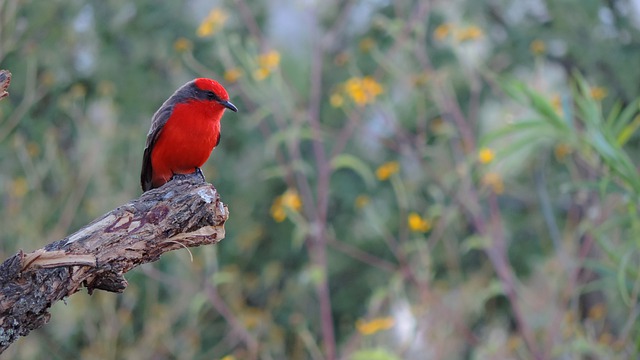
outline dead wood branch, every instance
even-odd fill
[[[11,80],[11,74],[9,71],[0,69],[0,99],[1,99],[9,95],[9,93],[5,90],[7,90],[10,84]]]
[[[140,197],[100,217],[70,236],[30,253],[19,252],[0,265],[0,354],[20,336],[26,336],[30,331],[40,327],[51,318],[48,310],[54,303],[79,291],[85,286],[90,294],[96,289],[122,293],[128,284],[123,275],[136,266],[157,260],[163,253],[177,249],[217,243],[225,237],[224,224],[228,217],[228,209],[220,200],[216,189],[195,174],[170,182],[161,188],[146,192]]]

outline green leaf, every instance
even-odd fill
[[[505,294],[504,286],[502,282],[496,279],[494,279],[477,294],[478,298],[477,301],[484,305],[486,301],[494,298],[497,296]]]
[[[468,237],[463,241],[461,245],[461,249],[463,253],[467,253],[473,250],[484,250],[490,246],[490,239],[477,235],[473,235]]]
[[[260,123],[269,116],[272,112],[270,108],[266,106],[260,106],[248,116],[243,119],[243,123],[244,123],[248,130],[252,130],[259,126]]]
[[[400,360],[400,358],[394,354],[385,349],[381,348],[377,348],[373,349],[364,349],[356,351],[350,358],[350,360]]]
[[[621,298],[625,305],[630,306],[631,304],[631,296],[628,291],[626,275],[626,269],[632,254],[632,252],[627,252],[622,256],[621,261],[618,267],[617,277],[616,277]]]
[[[275,157],[276,151],[279,145],[285,145],[294,140],[300,140],[304,139],[311,140],[314,138],[311,129],[307,127],[290,126],[288,128],[278,131],[271,136],[266,143],[265,150],[271,157]]]
[[[588,138],[590,143],[594,148],[603,158],[614,159],[618,157],[618,149],[613,146],[606,138],[604,134],[596,129],[588,129]]]
[[[529,99],[534,110],[544,117],[545,120],[549,121],[550,124],[554,126],[556,130],[560,131],[565,132],[569,130],[568,125],[564,120],[558,113],[549,100],[536,92],[526,87],[524,90]]]
[[[501,128],[490,132],[483,136],[480,141],[481,146],[488,146],[492,142],[503,137],[511,135],[518,135],[524,132],[531,131],[538,131],[540,134],[549,132],[553,128],[550,128],[548,123],[538,118],[530,119],[519,120],[516,122],[508,124]]]
[[[608,126],[613,127],[616,122],[619,118],[620,115],[622,111],[622,104],[620,101],[616,101],[613,105],[605,121],[605,122]],[[625,110],[629,108],[628,106]]]
[[[632,121],[633,117],[637,114],[640,109],[640,99],[637,99],[629,104],[620,114],[620,115],[614,118],[610,128],[613,134],[619,135],[624,127]]]
[[[503,79],[497,81],[500,87],[505,94],[512,99],[522,104],[527,104],[527,97],[525,94],[524,87],[525,85],[521,82],[514,79]]]
[[[309,227],[303,217],[298,214],[286,208],[287,215],[296,225],[294,228],[291,239],[292,248],[298,251],[303,247],[304,243],[307,238],[309,234]]]
[[[236,281],[237,281],[237,274],[227,271],[218,271],[211,276],[211,283],[215,286],[216,286],[227,283],[232,283]]]
[[[307,275],[308,275],[310,280],[314,285],[318,285],[325,281],[326,277],[325,272],[322,267],[316,265],[312,265],[308,267],[307,271]]]
[[[626,143],[637,130],[640,126],[640,116],[636,116],[634,120],[630,123],[625,126],[624,127],[620,132],[617,137],[616,140],[617,145],[622,146]]]
[[[496,158],[501,159],[506,157],[511,156],[516,153],[532,147],[532,146],[537,145],[544,141],[553,141],[557,140],[553,138],[552,134],[541,136],[543,134],[536,133],[528,134],[519,138],[508,145],[499,149],[496,153]]]
[[[266,168],[260,171],[260,178],[263,180],[269,180],[275,178],[283,178],[286,176],[287,170],[284,166],[277,165],[266,167]],[[295,161],[288,164],[294,172],[300,172],[306,176],[312,173],[313,169],[308,164],[303,161]]]
[[[358,174],[368,188],[374,187],[375,183],[375,177],[373,172],[366,163],[359,158],[355,156],[348,154],[340,154],[331,159],[331,166],[334,171],[336,171],[343,168],[351,170]]]

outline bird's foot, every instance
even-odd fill
[[[200,182],[204,182],[206,181],[203,173],[200,168],[196,168],[196,169],[193,173],[183,174],[173,174],[171,180],[175,180],[184,181],[192,179],[197,181]]]
[[[204,175],[201,169],[202,168],[196,167],[196,169],[195,174],[200,176],[203,182],[206,182],[205,176]]]

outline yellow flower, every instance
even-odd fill
[[[492,172],[488,172],[483,176],[482,181],[483,185],[488,187],[496,194],[502,194],[504,191],[504,184],[502,178],[499,173]]]
[[[377,168],[376,172],[376,176],[380,181],[384,181],[390,178],[390,176],[398,172],[399,170],[399,163],[396,161],[391,161],[383,164]]]
[[[287,208],[291,210],[298,211],[302,208],[302,204],[301,200],[298,194],[295,190],[287,190],[280,196],[279,196],[274,200],[270,209],[270,213],[273,219],[277,222],[281,222],[285,220],[287,216],[286,211]]]
[[[484,35],[482,30],[478,26],[472,25],[460,30],[456,33],[456,39],[460,42],[475,40],[480,38]]]
[[[269,76],[270,72],[268,69],[264,68],[259,68],[255,70],[253,74],[254,79],[258,81],[261,81],[265,79]]]
[[[591,86],[590,93],[591,96],[594,100],[599,101],[607,97],[608,93],[606,89],[602,87],[596,86],[592,87]]]
[[[374,78],[370,76],[367,76],[362,79],[362,85],[367,93],[371,96],[374,97],[379,95],[383,93],[383,89],[381,85]]]
[[[572,151],[571,147],[566,144],[562,143],[557,145],[554,149],[554,154],[557,160],[559,161],[563,161],[567,155],[569,155]]]
[[[360,50],[363,52],[368,52],[375,46],[375,42],[372,38],[368,37],[367,37],[360,41],[359,46]]]
[[[333,93],[330,97],[330,102],[331,106],[337,108],[342,107],[344,103],[344,99],[343,96],[337,93]]]
[[[429,126],[431,131],[432,131],[437,134],[440,134],[444,132],[446,126],[444,121],[441,117],[437,117],[430,122]]]
[[[282,205],[293,210],[297,211],[301,210],[302,202],[296,190],[288,190],[281,196],[282,204]]]
[[[275,70],[279,66],[280,60],[280,55],[277,51],[273,50],[266,53],[262,54],[258,57],[258,63],[261,68],[265,68],[271,71]]]
[[[613,342],[614,338],[612,334],[608,332],[605,332],[601,334],[598,339],[598,343],[599,343],[606,346],[610,346]]]
[[[486,164],[490,163],[494,160],[495,156],[494,152],[490,149],[486,147],[483,147],[479,150],[478,155],[478,161],[482,164]]]
[[[26,195],[29,190],[29,185],[26,178],[22,177],[17,177],[19,178],[14,179],[11,184],[11,192],[15,197],[20,198]]]
[[[28,152],[29,156],[34,157],[38,156],[40,153],[40,146],[35,142],[29,142],[26,147]]]
[[[192,47],[192,42],[189,40],[183,37],[181,37],[176,40],[173,45],[175,50],[179,53],[182,53],[188,51],[193,48]]]
[[[434,30],[434,36],[433,34],[434,39],[438,41],[442,41],[444,39],[450,34],[452,29],[452,25],[449,23],[444,23],[440,25]]]
[[[283,206],[281,205],[281,201],[279,197],[274,200],[270,209],[270,213],[273,219],[277,222],[281,222],[285,220],[286,218],[286,213]]]
[[[219,360],[236,360],[235,356],[231,355],[227,355],[222,358]]]
[[[242,316],[242,320],[245,326],[249,329],[254,329],[258,326],[264,322],[265,316],[264,311],[254,307],[248,307],[244,309]]]
[[[562,115],[562,100],[560,96],[561,95],[556,94],[552,96],[551,100],[551,104],[555,110],[559,115]]]
[[[606,313],[606,308],[604,304],[602,303],[598,303],[590,308],[588,312],[588,318],[594,320],[598,320],[603,319]]]
[[[52,86],[55,82],[55,75],[50,71],[44,71],[40,77],[39,85],[40,84],[41,84],[46,87],[48,87]]]
[[[517,351],[522,345],[522,340],[519,336],[511,335],[507,340],[507,348],[512,352]]]
[[[376,333],[380,331],[389,329],[394,326],[395,322],[392,317],[384,317],[380,318],[375,318],[370,321],[367,321],[360,319],[356,322],[356,327],[357,331],[363,335],[371,335]]]
[[[265,79],[274,71],[278,68],[280,61],[280,54],[276,51],[273,50],[266,53],[259,55],[258,59],[258,63],[259,67],[254,71],[253,76],[257,81],[261,81]]]
[[[424,71],[417,74],[416,74],[412,77],[412,81],[414,85],[414,86],[419,87],[425,85],[428,81],[430,77],[430,74],[426,71]]]
[[[86,94],[87,90],[86,86],[81,83],[75,83],[70,89],[70,93],[72,97],[77,98],[84,97]]]
[[[355,77],[351,78],[344,83],[344,91],[356,104],[362,106],[368,103],[372,103],[377,96],[383,93],[384,90],[381,84],[377,82],[372,76],[365,76],[367,77],[359,78]]]
[[[228,14],[223,10],[219,8],[214,8],[216,9],[211,10],[207,17],[202,21],[197,30],[196,33],[199,37],[205,37],[210,36],[214,34],[222,28],[228,17]]]
[[[235,67],[226,71],[223,76],[225,80],[226,81],[230,83],[235,83],[243,74],[242,70],[236,67]]]
[[[530,51],[535,55],[541,55],[545,53],[546,49],[546,45],[544,41],[537,39],[530,43]]]
[[[411,212],[408,217],[408,225],[411,231],[418,232],[428,232],[431,228],[432,225],[430,220],[423,218],[419,214],[415,212]]]
[[[114,83],[110,81],[107,80],[103,80],[98,83],[97,89],[99,94],[103,96],[111,96],[115,93],[116,87]]]
[[[355,206],[357,209],[361,209],[368,205],[370,203],[370,199],[369,196],[365,195],[359,195],[355,200]]]

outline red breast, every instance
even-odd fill
[[[210,79],[200,78],[186,84],[175,92],[161,107],[153,117],[151,129],[148,134],[147,143],[144,154],[141,176],[141,183],[144,191],[158,187],[169,181],[174,174],[185,174],[193,172],[205,163],[220,139],[220,120],[225,109],[237,111],[236,107],[228,101],[228,95],[225,89],[218,83]]]

